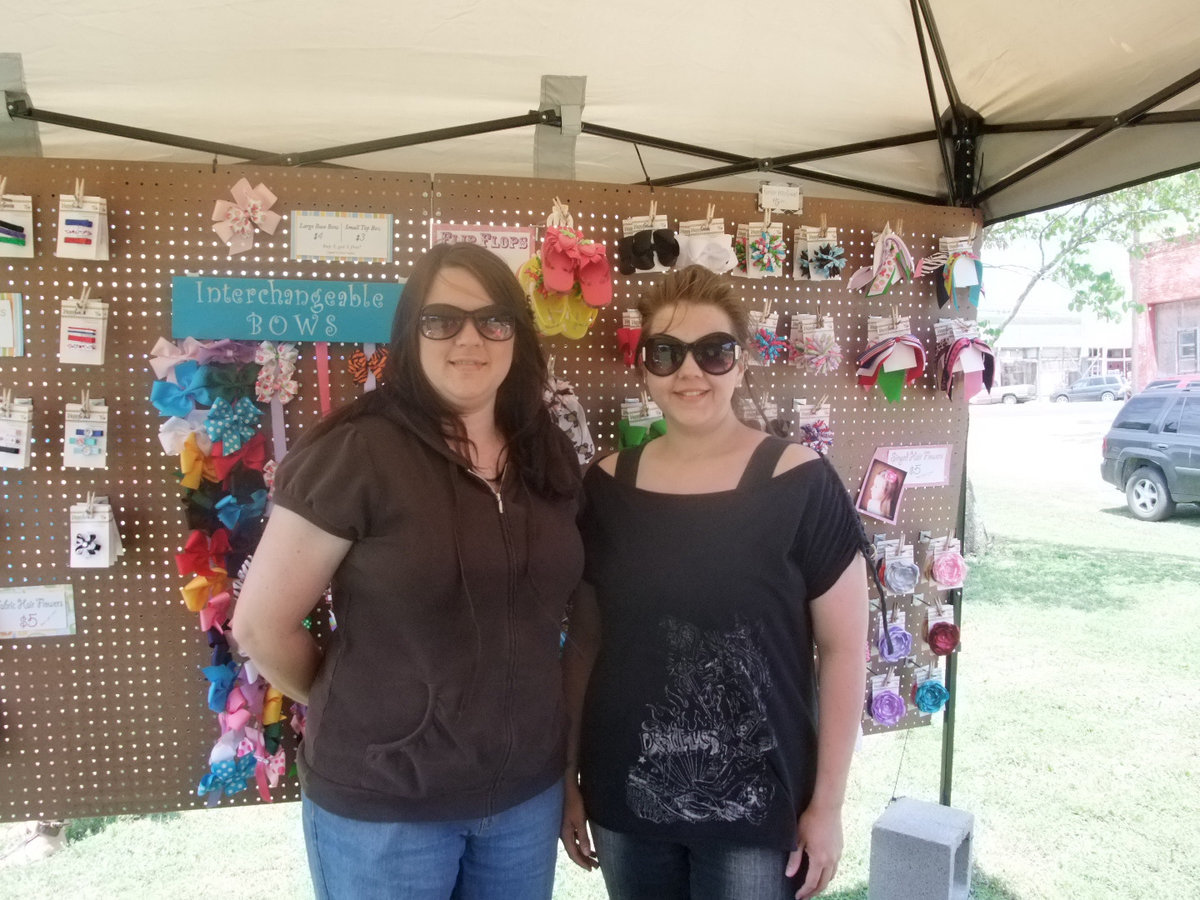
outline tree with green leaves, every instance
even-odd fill
[[[985,229],[984,252],[989,248],[1003,249],[1015,244],[1033,247],[1035,263],[1020,270],[1027,279],[1007,317],[998,325],[984,328],[994,343],[998,340],[1036,286],[1043,281],[1054,282],[1074,292],[1069,308],[1076,311],[1088,309],[1101,319],[1114,321],[1137,305],[1110,270],[1094,266],[1087,253],[1099,242],[1114,242],[1137,255],[1140,243],[1150,236],[1157,241],[1200,231],[1200,171],[1192,171],[1109,193],[1055,209],[1002,222]]]

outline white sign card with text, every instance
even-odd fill
[[[491,251],[506,261],[514,272],[534,255],[536,240],[536,228],[513,226],[477,226],[434,223],[432,227],[432,244],[465,242],[477,244]]]
[[[0,639],[14,639],[74,635],[76,631],[73,586],[68,584],[15,587],[0,589]]]
[[[907,472],[906,487],[945,485],[949,483],[951,455],[953,449],[952,445],[928,445],[926,446],[894,447],[879,448],[875,456]]]
[[[315,261],[370,260],[392,262],[393,232],[393,218],[390,214],[353,212],[296,210],[291,213],[290,255],[293,260]]]

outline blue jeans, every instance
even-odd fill
[[[791,900],[803,882],[802,873],[791,879],[784,875],[788,854],[780,850],[721,842],[678,842],[640,837],[608,830],[591,822],[590,826],[598,859],[610,900],[731,900],[736,897],[757,900]]]
[[[527,900],[549,900],[552,893],[562,812],[562,782],[521,804],[486,818],[443,822],[372,822],[349,819],[332,814],[304,797],[302,815],[310,871],[318,900]]]

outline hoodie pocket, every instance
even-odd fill
[[[471,761],[476,752],[464,751],[463,736],[447,727],[445,712],[439,713],[439,697],[434,686],[424,685],[426,692],[426,707],[420,722],[409,734],[395,741],[367,745],[360,781],[363,788],[413,799],[438,796],[450,790],[460,790],[479,778],[479,759]]]

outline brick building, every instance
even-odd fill
[[[1200,337],[1200,235],[1169,241],[1163,241],[1148,245],[1142,257],[1131,257],[1131,280],[1134,299],[1146,309],[1134,318],[1134,387],[1138,389],[1157,376],[1200,372],[1197,348]]]

